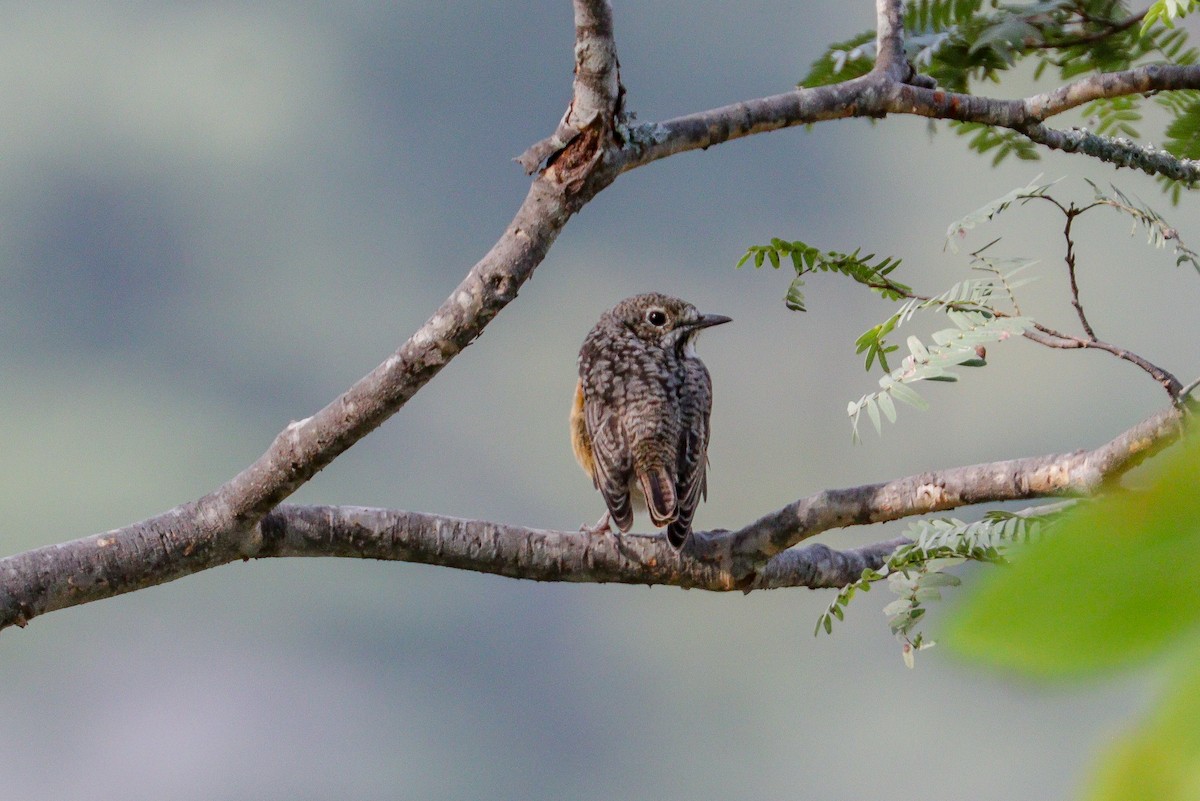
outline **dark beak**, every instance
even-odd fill
[[[727,323],[732,321],[732,318],[723,315],[711,314],[701,315],[700,319],[689,326],[697,330]]]

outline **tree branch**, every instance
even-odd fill
[[[903,6],[901,0],[876,0],[877,33],[876,38],[876,58],[874,71],[893,80],[902,81],[908,78],[912,71],[905,58],[904,49]]]
[[[840,490],[828,490],[797,501],[732,534],[727,548],[715,556],[731,563],[731,570],[736,576],[752,572],[776,554],[812,536],[832,528],[881,522],[974,504],[1068,495],[1091,495],[1179,437],[1183,412],[1173,405],[1142,422],[1095,450],[993,462],[930,472],[887,482]]]
[[[1146,9],[1118,21],[1106,20],[1094,18],[1080,12],[1084,22],[1088,22],[1101,26],[1100,29],[1088,34],[1079,34],[1049,41],[1035,43],[1029,46],[1035,49],[1059,49],[1086,44],[1095,43],[1141,23],[1146,13]]]
[[[611,7],[608,0],[574,0],[575,18],[575,64],[572,99],[556,130],[551,136],[536,143],[515,159],[531,175],[563,151],[584,131],[591,130],[611,135],[622,113],[624,90],[620,83]],[[597,158],[603,154],[605,148],[593,148],[591,154]]]
[[[423,563],[539,581],[660,585],[720,591],[791,587],[826,588],[840,586],[859,577],[864,567],[879,567],[894,548],[907,541],[901,538],[840,552],[818,545],[797,549],[768,567],[762,576],[747,585],[712,563],[694,559],[671,548],[659,534],[590,535],[584,532],[551,531],[410,512],[352,507],[308,507],[283,505],[264,519],[262,545],[255,557],[337,556]],[[699,541],[719,541],[727,532],[694,532]]]
[[[1093,338],[1083,338],[1063,333],[1040,324],[1035,323],[1033,328],[1024,332],[1025,337],[1044,346],[1059,349],[1080,349],[1087,348],[1105,351],[1140,368],[1156,380],[1164,389],[1172,400],[1178,400],[1183,388],[1177,377],[1170,372],[1150,362],[1137,354],[1115,345]]]
[[[1064,258],[1068,272],[1071,301],[1083,328],[1089,340],[1095,343],[1098,339],[1086,315],[1080,300],[1076,271],[1076,263],[1072,233],[1073,220],[1082,212],[1073,205],[1065,211],[1066,221],[1064,229],[1064,236],[1066,243],[1066,250]]]
[[[1006,126],[1018,131],[1036,143],[1068,153],[1080,153],[1117,166],[1138,169],[1148,174],[1165,176],[1171,179],[1191,184],[1200,181],[1200,161],[1175,157],[1168,152],[1137,144],[1125,138],[1111,138],[1090,133],[1084,129],[1059,130],[1040,124],[1035,124],[1027,127]]]
[[[1128,166],[1186,181],[1200,180],[1200,162],[1183,159],[1121,139],[1110,139],[1080,130],[1058,131],[1042,124],[1044,120],[1099,98],[1166,90],[1200,88],[1200,66],[1148,65],[1120,72],[1099,74],[1079,79],[1052,92],[1038,94],[1022,100],[1001,100],[923,87],[876,72],[842,83],[788,92],[726,106],[657,123],[637,126],[631,131],[631,146],[624,155],[623,171],[687,150],[700,149],[748,135],[831,119],[851,117],[880,117],[893,113],[986,124],[1012,129],[1043,145],[1068,152],[1078,152],[1121,166]]]
[[[576,93],[567,120],[592,134],[575,140],[556,165],[536,178],[507,230],[436,311],[394,354],[315,415],[290,424],[255,462],[211,494],[143,524],[151,529],[162,529],[165,544],[185,521],[195,522],[212,537],[249,534],[254,523],[352,445],[396,412],[455,356],[475,340],[495,315],[515,298],[520,286],[530,277],[571,215],[616,177],[613,170],[600,169],[600,158],[611,143],[611,125],[619,93],[610,8],[606,0],[576,0]]]
[[[561,150],[534,182],[511,224],[438,309],[396,352],[316,414],[287,426],[257,460],[212,493],[140,523],[80,541],[88,544],[84,549],[70,544],[40,551],[39,572],[12,573],[21,556],[0,561],[1,627],[21,619],[25,602],[15,598],[69,595],[78,603],[168,581],[256,551],[260,519],[335,458],[395,413],[455,356],[475,340],[495,315],[516,297],[570,217],[616,176],[617,171],[603,163],[603,155],[614,147],[612,127],[620,94],[612,36],[611,11],[607,0],[576,0],[576,95],[566,119],[584,126],[579,136]],[[602,114],[598,106],[608,103],[610,109]]]
[[[736,531],[697,532],[684,552],[677,551],[658,535],[593,536],[582,532],[551,531],[405,511],[348,507],[280,506],[263,518],[246,540],[207,542],[179,537],[179,531],[161,518],[127,529],[37,549],[0,560],[0,628],[24,624],[40,614],[140,589],[241,559],[293,556],[334,556],[417,562],[542,581],[608,582],[689,587],[718,591],[789,587],[833,587],[857,579],[864,567],[878,568],[903,538],[841,553],[818,545],[790,551],[791,546],[830,529],[887,521],[980,503],[1070,495],[1090,495],[1178,437],[1184,411],[1170,406],[1095,450],[995,462],[930,472],[878,484],[820,492],[797,501]]]

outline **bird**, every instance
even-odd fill
[[[666,539],[679,550],[689,535],[696,508],[707,491],[707,454],[712,397],[711,377],[694,350],[698,333],[707,328],[732,321],[729,316],[701,313],[691,303],[660,293],[648,293],[626,298],[604,313],[582,343],[578,359],[579,378],[570,416],[571,441],[575,457],[605,500],[607,511],[594,526],[582,530],[601,535],[615,527],[621,534],[632,528],[634,508],[645,505],[653,525],[666,528]]]

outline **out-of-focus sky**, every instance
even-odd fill
[[[511,158],[553,129],[569,97],[572,59],[570,2],[226,3],[6,3],[0,26],[0,434],[3,451],[1,555],[124,525],[203,494],[253,460],[288,421],[310,414],[388,355],[417,327],[502,231],[529,184]],[[881,613],[886,589],[857,601],[832,638],[810,635],[831,594],[804,590],[721,596],[663,588],[545,585],[412,565],[331,560],[268,560],[228,566],[150,590],[50,615],[0,635],[0,781],[3,798],[242,799],[972,798],[1064,798],[1146,694],[1140,680],[1045,688],[992,673],[937,647],[905,671]],[[968,274],[965,257],[942,250],[947,223],[1043,172],[1077,201],[1090,196],[1081,176],[1113,182],[1163,208],[1193,245],[1200,240],[1194,198],[1173,211],[1149,178],[1061,155],[991,169],[952,134],[913,119],[830,122],[682,155],[624,176],[572,221],[517,302],[398,415],[306,486],[295,500],[397,507],[567,529],[597,518],[603,505],[572,461],[565,428],[578,344],[601,311],[627,295],[656,288],[736,319],[700,343],[716,387],[709,497],[697,525],[733,527],[808,493],[952,465],[1095,446],[1162,406],[1162,390],[1131,367],[1099,354],[1043,351],[1025,340],[992,347],[989,367],[925,392],[932,405],[852,447],[844,405],[875,385],[853,353],[854,337],[889,313],[878,299],[827,275],[809,280],[809,314],[783,308],[788,274],[732,268],[745,246],[777,236],[904,257],[901,278],[935,294]],[[873,3],[663,2],[616,4],[616,34],[629,107],[647,122],[789,88],[826,44],[870,27]],[[1080,221],[1080,283],[1098,333],[1192,379],[1200,370],[1192,333],[1200,282],[1111,214]],[[972,234],[968,247],[1002,234],[1004,252],[1043,259],[1023,310],[1071,331],[1058,221],[1029,209]],[[901,525],[831,533],[821,540],[842,547],[896,535]],[[1021,81],[997,89],[1012,97],[1030,89]]]

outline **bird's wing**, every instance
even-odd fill
[[[588,433],[591,440],[595,470],[592,480],[604,499],[613,523],[624,533],[632,527],[633,511],[628,485],[632,466],[628,449],[622,446],[623,438],[620,421],[616,415],[604,410],[602,404],[593,399],[585,399],[585,416]]]
[[[677,516],[669,526],[667,533],[669,541],[677,548],[681,546],[691,529],[691,524],[700,500],[706,496],[707,484],[706,476],[710,413],[712,397],[711,380],[706,369],[697,362],[689,375],[681,401],[683,422],[680,445],[677,456]]]

